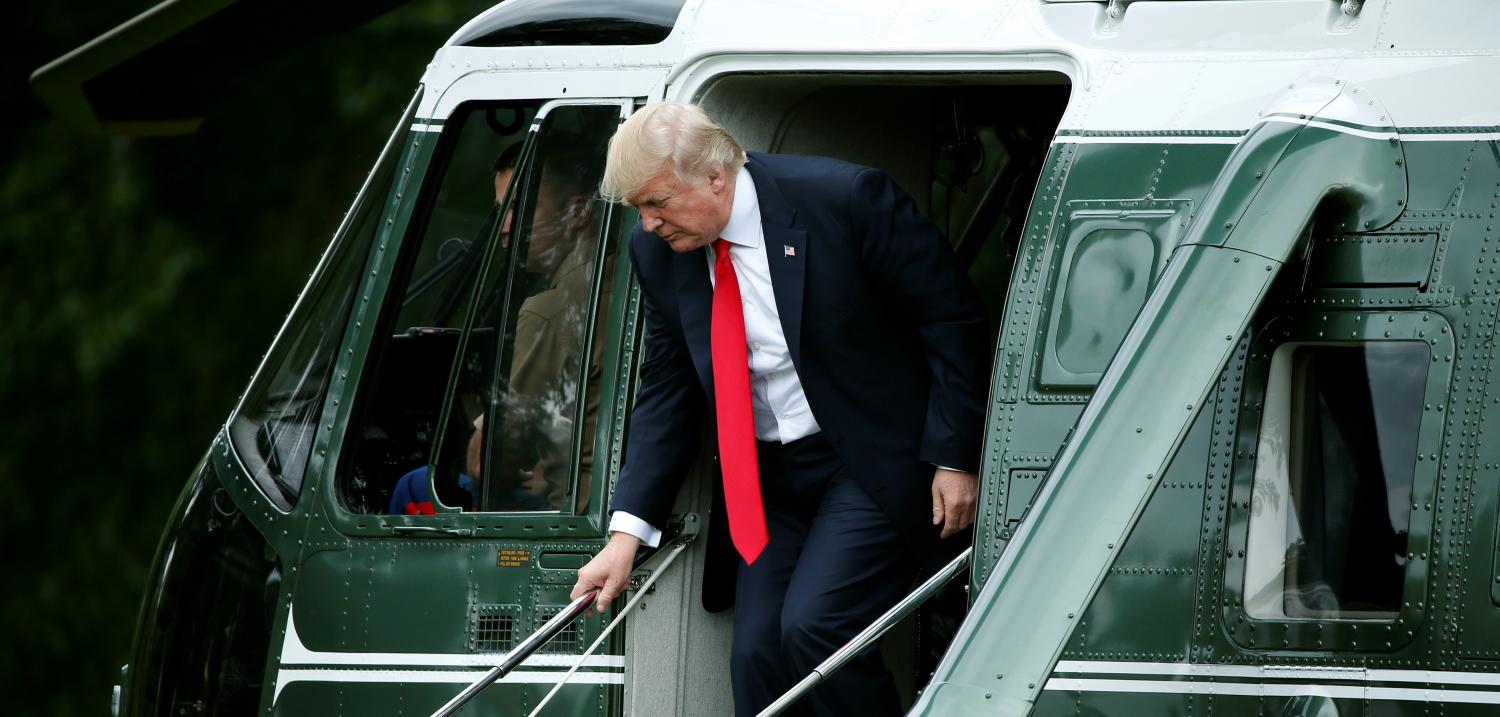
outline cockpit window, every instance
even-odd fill
[[[340,470],[340,495],[353,512],[416,515],[471,511],[574,513],[588,502],[604,343],[599,307],[609,305],[615,252],[604,240],[612,212],[597,195],[607,142],[621,119],[620,104],[558,104],[547,110],[534,103],[470,103],[447,119],[386,296],[381,324],[363,377]]]
[[[1244,585],[1244,610],[1249,617],[1264,619],[1394,619],[1401,610],[1412,514],[1413,491],[1431,352],[1428,344],[1418,341],[1284,344],[1277,348],[1271,359],[1254,474]]]
[[[229,433],[239,459],[262,490],[283,509],[290,509],[297,501],[338,350],[369,253],[374,240],[417,103],[414,99],[402,118],[330,248],[282,330],[229,424]]]
[[[510,254],[491,264],[461,366],[451,391],[448,444],[465,437],[470,449],[465,466],[482,484],[480,508],[487,511],[584,511],[589,501],[604,354],[603,309],[611,299],[615,252],[610,236],[611,207],[597,196],[607,144],[622,116],[619,105],[565,105],[554,107],[543,119],[527,169]],[[481,404],[481,416],[472,420],[456,409],[471,402]],[[468,435],[470,423],[483,429]]]
[[[448,118],[413,211],[401,259],[393,272],[379,339],[374,342],[353,419],[346,459],[341,460],[340,491],[346,506],[358,513],[416,512],[421,515],[444,503],[469,509],[473,503],[469,482],[440,481],[440,496],[430,494],[429,462],[460,464],[465,453],[463,442],[448,446],[444,461],[434,454],[446,388],[463,335],[463,328],[486,256],[508,253],[515,199],[507,195],[515,183],[528,125],[539,103],[496,103],[468,107]],[[478,406],[469,406],[471,419],[480,413]]]

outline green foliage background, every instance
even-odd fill
[[[357,30],[329,37],[264,62],[229,89],[194,136],[160,139],[107,138],[64,125],[50,116],[26,83],[31,71],[153,5],[145,0],[87,5],[79,0],[34,1],[12,11],[0,30],[5,130],[0,141],[0,540],[0,684],[7,701],[0,712],[18,715],[108,715],[110,690],[127,655],[144,582],[169,510],[194,464],[231,410],[406,103],[432,53],[459,25],[491,4],[488,0],[413,0]]]

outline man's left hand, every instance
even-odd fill
[[[977,478],[976,474],[940,468],[936,468],[932,485],[932,524],[943,526],[940,537],[945,539],[961,531],[971,525],[975,520],[977,488]]]

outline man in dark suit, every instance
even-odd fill
[[[746,153],[698,107],[665,101],[643,108],[622,125],[612,141],[602,189],[606,197],[639,208],[642,220],[630,238],[631,257],[645,297],[646,344],[624,467],[612,496],[611,541],[580,573],[574,596],[598,587],[601,607],[622,591],[637,547],[657,542],[706,421],[715,425],[727,525],[737,558],[736,609],[731,665],[736,711],[743,717],[757,713],[901,597],[917,573],[934,562],[947,538],[973,523],[986,380],[985,311],[942,237],[884,172],[831,159]],[[900,712],[893,680],[871,647],[811,695],[811,708],[824,715],[882,715]]]

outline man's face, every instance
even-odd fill
[[[546,274],[552,271],[580,233],[587,230],[592,218],[592,204],[588,195],[563,196],[555,185],[563,182],[556,177],[549,175],[543,177],[532,214],[531,229],[527,250],[527,267],[529,271]],[[514,172],[510,168],[495,174],[495,201],[497,207],[504,206],[506,193]],[[503,248],[509,249],[512,237],[515,206],[513,202],[507,209],[502,221],[500,233]]]
[[[719,166],[706,181],[696,186],[678,179],[669,167],[665,167],[639,191],[625,199],[639,210],[644,230],[657,234],[668,243],[672,250],[681,253],[707,246],[720,236],[730,217],[733,199],[733,182],[727,178],[723,167]]]
[[[499,208],[504,206],[505,195],[514,173],[514,169],[508,168],[496,173],[494,178],[495,206]],[[509,247],[514,207],[508,207],[501,221],[500,237],[503,249]]]

